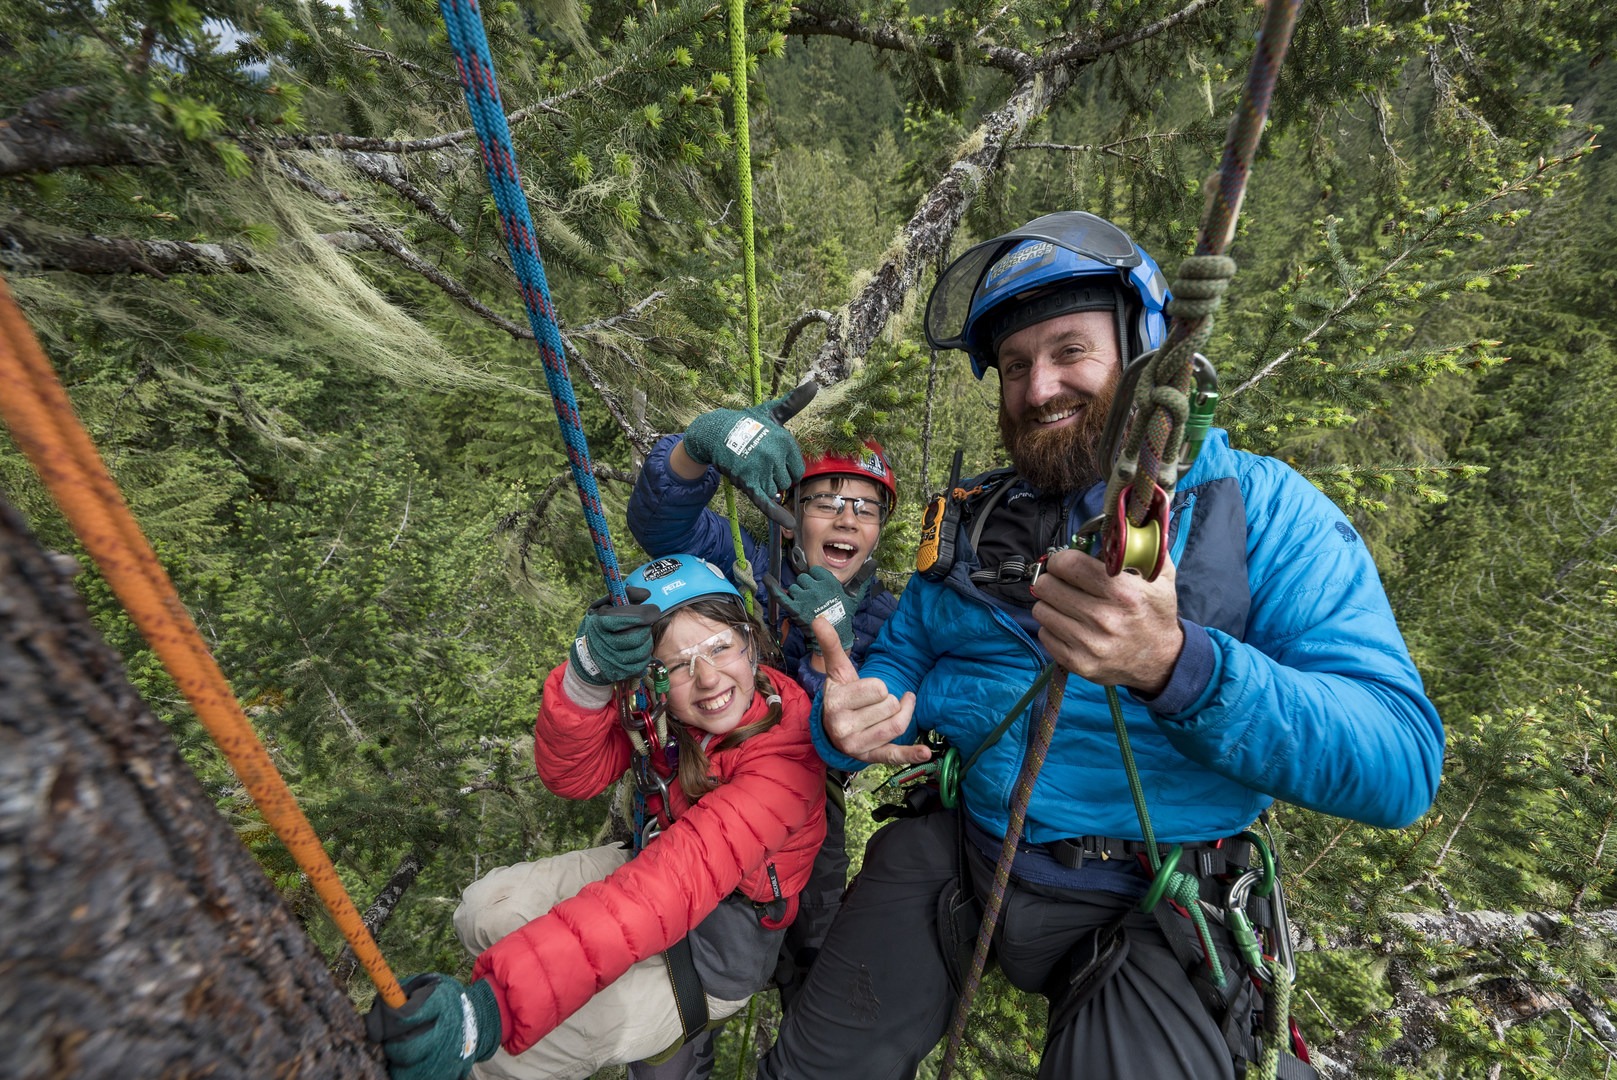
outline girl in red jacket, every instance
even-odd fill
[[[469,987],[446,975],[422,975],[405,983],[408,1001],[397,1009],[378,1001],[366,1019],[370,1037],[382,1044],[393,1080],[456,1080],[471,1075],[531,1080],[587,1077],[606,1065],[630,1063],[677,1049],[686,1031],[679,1015],[695,1001],[689,993],[677,1003],[673,981],[695,971],[711,1021],[729,1016],[766,984],[824,833],[824,770],[808,735],[809,700],[793,680],[758,662],[760,637],[736,589],[708,563],[680,554],[648,563],[628,576],[629,606],[596,603],[584,617],[568,661],[547,677],[534,750],[541,780],[557,795],[583,799],[600,794],[634,765],[634,749],[613,701],[612,686],[659,666],[667,672],[671,748],[646,762],[667,792],[651,839],[633,859],[621,846],[593,849],[496,870],[469,887],[454,918],[462,941],[478,955]]]

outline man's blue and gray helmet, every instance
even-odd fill
[[[652,560],[632,572],[626,579],[626,586],[646,589],[651,595],[645,602],[658,608],[662,616],[666,616],[679,608],[704,597],[718,596],[732,598],[739,609],[743,603],[741,593],[712,564],[694,555],[679,554]]]
[[[999,345],[1012,334],[1038,322],[1079,311],[1113,311],[1124,364],[1165,341],[1167,325],[1163,310],[1169,297],[1166,281],[1156,263],[1122,229],[1097,216],[1076,210],[1044,215],[1011,232],[972,247],[948,266],[931,293],[925,317],[926,338],[934,348],[965,350],[979,379],[996,362]]]

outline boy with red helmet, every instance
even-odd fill
[[[824,682],[824,666],[812,634],[803,629],[818,613],[836,624],[850,658],[858,664],[898,600],[876,579],[874,556],[881,527],[897,502],[897,485],[883,448],[872,439],[857,454],[826,454],[806,463],[782,421],[794,413],[793,403],[807,398],[800,392],[751,410],[716,410],[697,418],[683,435],[666,435],[651,449],[627,507],[629,529],[649,555],[690,551],[722,566],[731,566],[735,550],[728,520],[708,506],[725,474],[756,502],[781,498],[770,507],[770,521],[787,548],[779,566],[772,566],[768,548],[743,534],[743,546],[750,566],[770,571],[769,585],[790,618],[771,628],[780,634],[784,668],[812,697]],[[848,870],[840,787],[834,781],[827,805],[827,838],[801,897],[800,915],[787,931],[776,976],[784,1007],[796,993],[841,902]],[[677,1057],[659,1066],[632,1066],[632,1080],[695,1080],[710,1074],[712,1038],[689,1043]],[[796,458],[789,485],[780,483],[780,461]]]
[[[779,481],[778,473],[759,482],[748,476],[744,464],[731,465],[723,460],[745,419],[731,422],[738,410],[716,410],[697,419],[685,434],[664,436],[648,456],[628,505],[628,527],[649,555],[681,551],[697,554],[725,567],[735,559],[732,535],[727,518],[708,507],[723,475],[730,475],[754,501],[781,495],[780,510],[771,517],[787,547],[784,567],[771,567],[767,550],[743,533],[743,547],[750,566],[778,575],[776,595],[792,619],[779,627],[785,669],[812,695],[824,680],[815,642],[803,628],[828,605],[840,602],[849,619],[831,618],[856,664],[895,605],[896,597],[874,580],[874,555],[882,525],[898,500],[896,482],[882,446],[872,439],[856,454],[825,454],[805,464],[792,441],[800,465],[785,492],[767,492],[767,484]],[[792,440],[783,426],[767,425],[759,445]],[[731,432],[713,436],[706,429],[728,425]]]

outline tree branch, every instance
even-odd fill
[[[384,927],[408,889],[414,882],[425,865],[425,858],[419,850],[412,850],[400,862],[362,917],[365,926],[374,936]],[[358,962],[351,948],[345,945],[330,967],[339,987],[346,987],[356,973]]]
[[[460,84],[458,78],[445,72],[434,71],[386,51],[354,42],[345,42],[346,47],[360,56],[390,64],[404,70],[438,83],[459,88]]]
[[[829,386],[850,377],[854,359],[863,356],[904,304],[932,260],[948,250],[953,234],[974,199],[994,180],[1003,165],[1008,149],[1067,92],[1083,67],[1094,60],[1160,34],[1189,20],[1219,0],[1193,0],[1182,9],[1152,24],[1097,44],[1074,43],[1035,59],[1021,76],[1003,104],[983,117],[941,179],[928,191],[867,284],[834,316],[811,372],[822,385]]]
[[[785,32],[789,36],[829,36],[866,44],[878,49],[934,58],[943,61],[953,61],[959,54],[954,42],[938,38],[917,38],[891,22],[863,20],[799,4],[793,7]],[[987,67],[997,69],[1019,77],[1026,75],[1034,65],[1034,59],[1022,51],[1001,45],[973,44],[969,49],[969,58]]]
[[[1609,940],[1617,935],[1617,909],[1578,913],[1575,917],[1547,911],[1521,913],[1494,911],[1406,912],[1389,915],[1389,921],[1419,938],[1467,949],[1497,951],[1526,939],[1552,939],[1568,935]],[[1406,958],[1394,955],[1388,963],[1388,984],[1395,999],[1391,1006],[1325,1044],[1332,1057],[1351,1061],[1371,1034],[1395,1018],[1402,1027],[1402,1036],[1384,1051],[1390,1061],[1412,1066],[1437,1043],[1436,1031],[1444,1010],[1440,997],[1433,997]],[[1600,995],[1589,991],[1546,963],[1538,960],[1529,969],[1496,981],[1493,994],[1501,1016],[1512,1023],[1558,1009],[1570,1008],[1583,1016],[1610,1053],[1617,1045],[1617,1027]],[[1369,929],[1326,929],[1300,944],[1300,950],[1368,950],[1385,956],[1393,946]],[[1351,1069],[1333,1067],[1320,1073],[1325,1077],[1351,1077]]]
[[[808,326],[816,322],[831,325],[836,317],[832,313],[821,309],[811,309],[798,316],[785,331],[779,353],[782,359],[789,357],[797,339]]]
[[[644,298],[620,312],[580,325],[571,332],[575,335],[581,335],[611,328],[620,323],[642,317],[648,310],[667,297],[667,293],[661,290],[655,290]]]
[[[811,372],[824,387],[843,381],[852,373],[854,357],[862,357],[899,311],[931,262],[948,248],[953,234],[974,199],[990,184],[1003,164],[1007,148],[1071,86],[1078,68],[1074,64],[1020,80],[1002,106],[984,116],[977,128],[961,145],[958,157],[922,200],[867,284],[833,318]]]
[[[467,286],[422,258],[385,228],[346,207],[348,199],[346,195],[321,183],[291,162],[281,161],[281,169],[294,183],[327,202],[347,209],[356,230],[372,240],[376,247],[437,287],[459,305],[517,340],[537,341],[533,330],[496,312],[475,296]],[[656,438],[647,426],[634,424],[624,407],[621,398],[568,338],[566,329],[558,327],[566,355],[595,391],[629,441],[644,454]],[[611,325],[619,320],[637,315],[663,296],[655,291],[628,311],[588,325],[593,329]],[[597,342],[608,347],[615,347],[606,342]]]
[[[1465,948],[1493,947],[1507,942],[1530,938],[1555,938],[1569,931],[1576,934],[1617,937],[1617,908],[1579,913],[1574,920],[1554,911],[1526,912],[1507,912],[1479,910],[1447,912],[1403,912],[1390,914],[1387,918],[1413,935]],[[1369,932],[1336,928],[1323,930],[1301,945],[1303,949],[1313,948],[1328,951],[1348,949],[1384,950],[1385,945]]]
[[[344,163],[362,175],[393,190],[439,225],[459,238],[466,238],[466,229],[451,214],[408,180],[398,159],[394,156],[360,151],[342,151],[337,154]]]
[[[131,165],[154,165],[164,159],[164,140],[151,133],[129,125],[113,124],[98,128],[92,135],[72,129],[62,114],[87,96],[86,88],[76,87],[51,90],[25,103],[14,116],[0,120],[0,177],[49,172],[68,167]]]
[[[89,275],[145,274],[161,279],[173,274],[227,274],[256,272],[261,269],[247,248],[235,245],[154,239],[138,239],[95,236],[68,236],[40,231],[18,223],[0,224],[0,262],[23,271],[66,271]],[[323,233],[320,238],[341,251],[358,251],[376,248],[374,240],[358,232]]]
[[[306,150],[334,149],[382,153],[408,154],[446,149],[476,139],[475,129],[467,128],[428,137],[412,139],[380,139],[333,133],[280,137],[269,143],[277,149]],[[559,106],[573,99],[600,89],[624,73],[638,68],[639,56],[626,63],[567,90],[507,114],[507,123],[512,128],[540,113],[565,116]],[[660,38],[647,49],[661,42]]]
[[[283,160],[280,165],[283,172],[293,183],[326,202],[350,210],[349,217],[356,230],[372,240],[376,247],[437,287],[458,304],[516,339],[533,341],[536,337],[531,329],[506,318],[483,303],[463,284],[416,254],[388,230],[347,207],[348,197],[342,192],[324,185],[294,164]]]
[[[1096,44],[1085,42],[1073,42],[1050,51],[1035,61],[1036,70],[1048,70],[1080,62],[1086,63],[1162,34],[1186,22],[1204,10],[1217,4],[1221,0],[1192,0],[1184,8],[1155,22]]]
[[[560,492],[571,483],[572,476],[569,471],[553,476],[543,491],[528,508],[507,513],[495,524],[496,535],[516,534],[519,572],[526,578],[532,549],[548,535],[544,529],[551,503]],[[636,475],[594,461],[593,471],[597,478],[633,485]]]
[[[1112,156],[1137,164],[1144,164],[1144,158],[1137,154],[1124,153],[1123,148],[1140,143],[1149,144],[1156,141],[1171,141],[1189,137],[1193,133],[1181,131],[1148,133],[1103,144],[1067,144],[1048,142],[1017,142],[1009,150],[1026,150],[1041,149],[1073,154],[1084,153],[1095,153]]]

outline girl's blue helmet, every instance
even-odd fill
[[[979,379],[995,363],[999,344],[1012,333],[1041,321],[1078,311],[1113,310],[1124,363],[1165,341],[1167,326],[1163,308],[1169,298],[1166,281],[1156,263],[1121,229],[1102,218],[1082,211],[1065,211],[1039,217],[1023,227],[970,248],[946,268],[929,297],[925,318],[926,338],[934,348],[965,350]]]
[[[743,602],[740,592],[712,564],[694,555],[678,554],[652,560],[635,570],[626,578],[626,586],[642,588],[650,592],[650,598],[644,602],[655,606],[665,616],[695,600],[712,596],[731,597],[739,607]]]

